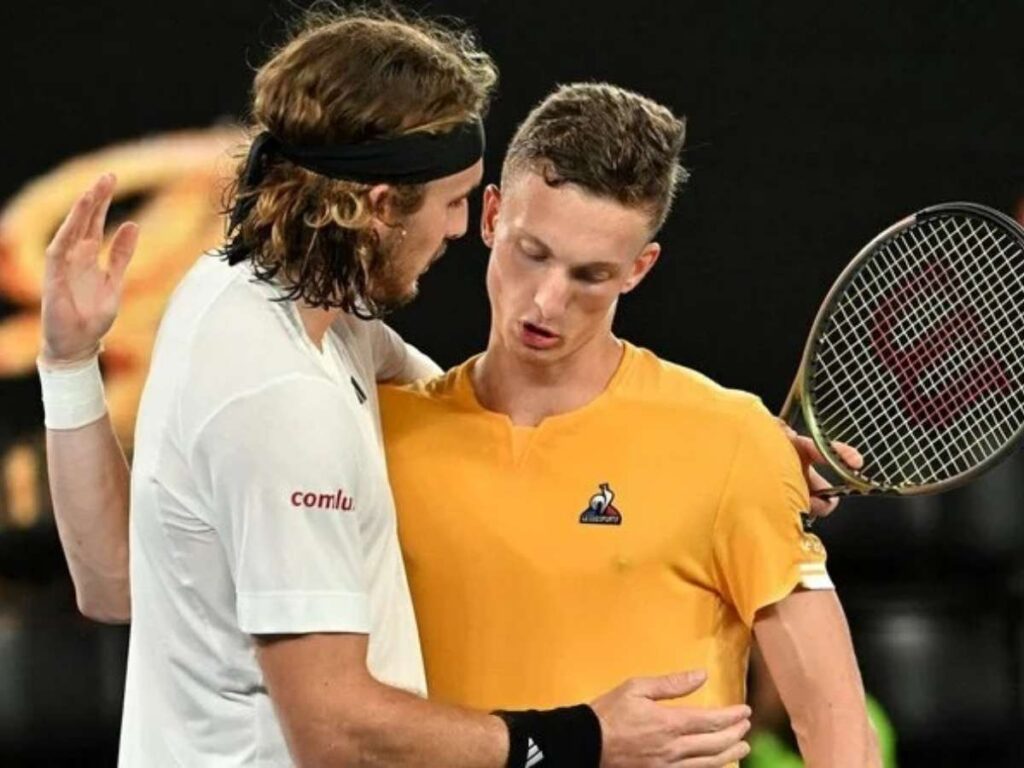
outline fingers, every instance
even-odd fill
[[[739,722],[722,730],[711,733],[683,736],[672,746],[672,754],[675,759],[719,756],[740,744],[750,728],[750,720],[744,719]]]
[[[790,429],[787,433],[793,446],[797,451],[801,459],[804,464],[812,464],[825,463],[826,459],[812,438],[799,434]]]
[[[818,493],[833,488],[831,484],[814,469],[812,465],[828,463],[825,457],[812,438],[799,434],[781,420],[780,424],[797,453],[804,467],[808,488],[811,493],[810,508],[809,512],[812,517],[823,517],[832,513],[839,504],[838,496],[822,497]],[[854,447],[839,441],[832,441],[831,446],[836,455],[848,466],[854,469],[860,469],[864,463],[863,457]]]
[[[782,425],[790,441],[800,456],[803,463],[825,464],[826,459],[812,438],[798,434],[795,430],[783,423]],[[864,463],[863,456],[853,447],[841,441],[832,441],[831,445],[832,449],[845,464],[855,469],[860,469]]]
[[[822,463],[825,459],[811,438],[799,434],[790,426],[780,419],[777,420],[794,448],[799,455],[803,464]]]
[[[95,201],[95,184],[77,199],[51,241],[48,251],[50,255],[62,255],[81,237],[89,220]]]
[[[89,225],[86,233],[88,237],[98,240],[103,238],[106,217],[112,200],[116,181],[116,177],[111,172],[101,176],[94,186],[95,203],[91,212]]]
[[[812,518],[823,518],[829,516],[837,507],[839,503],[838,497],[821,498],[811,496],[809,513]]]
[[[832,513],[839,504],[839,498],[835,496],[827,497],[817,496],[818,492],[831,488],[831,484],[812,467],[808,467],[806,473],[808,485],[810,492],[810,514],[814,517],[825,517]]]
[[[683,768],[720,768],[740,761],[750,753],[750,747],[746,742],[742,741],[717,755],[684,759],[680,764]]]
[[[843,462],[852,468],[859,469],[863,467],[864,461],[863,456],[853,447],[845,443],[838,441],[833,441],[831,445],[836,454],[841,458]]]
[[[690,694],[700,688],[706,680],[707,676],[703,670],[697,670],[665,675],[656,677],[646,677],[636,678],[631,681],[634,694],[654,700],[659,700],[677,698]]]
[[[809,514],[813,517],[824,517],[830,514],[838,506],[839,500],[834,497],[821,497],[817,493],[830,488],[831,484],[814,469],[814,464],[825,463],[825,458],[811,438],[799,435],[793,430],[787,427],[787,435],[799,455],[800,460],[803,466],[810,495],[810,505]]]
[[[135,223],[125,222],[117,230],[111,241],[108,271],[109,278],[115,289],[119,292],[124,275],[132,257],[138,241],[139,227]]]
[[[821,464],[826,462],[826,458],[811,437],[799,435],[794,432],[789,438],[805,463]],[[860,469],[864,463],[864,457],[853,447],[840,441],[832,441],[831,446],[836,455],[848,466],[854,469]]]
[[[716,733],[734,727],[748,720],[751,714],[750,708],[745,705],[736,705],[731,707],[715,709],[699,709],[664,707],[664,713],[669,720],[669,728],[675,733],[681,736]]]

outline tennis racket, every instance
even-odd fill
[[[832,287],[814,321],[795,380],[780,415],[788,424],[801,419],[838,479],[821,496],[873,493],[911,495],[942,491],[971,481],[1007,455],[1024,432],[1024,231],[1015,221],[995,210],[970,202],[931,206],[892,225],[860,251]],[[833,440],[851,444],[865,457],[863,467],[856,471],[845,465],[831,445]]]

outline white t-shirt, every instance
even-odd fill
[[[341,632],[369,633],[368,668],[379,681],[423,694],[425,683],[416,624],[397,538],[395,511],[385,469],[375,385],[376,380],[432,374],[438,369],[383,324],[342,315],[325,336],[323,353],[309,341],[293,303],[270,301],[280,294],[274,286],[253,282],[249,266],[232,266],[206,255],[193,267],[174,293],[160,328],[138,418],[132,481],[131,555],[132,623],[120,751],[121,766],[286,766],[292,763],[255,657],[253,634]]]

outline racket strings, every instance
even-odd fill
[[[956,332],[950,334],[947,326],[945,342],[946,350],[950,352],[949,361],[953,369],[962,369],[965,361],[963,353],[964,348],[963,343],[970,339],[965,339],[962,333]],[[897,445],[905,450],[908,446],[917,451],[929,451],[934,455],[944,447],[949,437],[941,441],[931,440],[922,445],[921,439],[913,440],[914,437],[922,436],[910,434],[913,445]],[[947,309],[962,301],[950,301],[950,295],[932,294],[929,298],[936,299],[945,299],[941,301],[930,301],[925,305],[923,313],[931,319],[935,317],[936,313],[934,309],[936,305]],[[917,383],[919,387],[908,392],[905,388],[901,393],[905,399],[910,398],[910,406],[921,406],[921,390],[927,387],[929,379],[938,377],[928,376],[921,376],[921,380]],[[954,380],[944,394],[951,395],[951,399],[962,403],[970,398],[966,392],[957,390],[957,384],[962,385],[958,388],[962,390],[966,387],[964,382]],[[911,250],[921,253],[921,242],[913,240],[913,233],[911,233],[911,244],[915,247]],[[898,340],[906,344],[908,340],[906,333],[900,334],[897,328],[896,335]],[[959,294],[959,298],[972,295],[972,290]],[[922,477],[915,477],[913,481],[920,481]],[[978,287],[975,282],[974,287],[976,295]],[[942,472],[941,468],[936,468],[939,474]],[[888,367],[892,367],[891,359]],[[952,440],[956,438],[954,433]]]
[[[853,443],[866,457],[860,477],[883,488],[939,483],[954,478],[986,460],[1016,434],[1024,420],[1024,257],[1017,239],[982,217],[959,214],[928,219],[913,225],[879,246],[849,281],[827,318],[813,355],[808,397],[825,439]]]
[[[1015,402],[1012,408],[979,407],[973,415],[974,420],[950,420],[948,435],[941,437],[935,430],[922,436],[929,439],[914,447],[926,451],[935,458],[934,465],[945,452],[947,460],[933,469],[934,476],[942,478],[956,472],[958,459],[962,457],[965,469],[981,462],[1013,435],[1015,429],[1005,429],[1012,424],[1010,415],[1021,411],[1021,388],[1002,387]],[[950,303],[954,309],[965,309],[966,297],[973,297],[991,310],[992,320],[984,330],[989,336],[987,344],[975,351],[974,357],[997,368],[997,374],[1005,377],[1008,371],[1021,368],[1020,355],[1015,351],[1021,348],[1021,335],[1015,332],[1015,338],[1009,338],[1006,330],[1013,330],[1012,323],[1005,310],[1008,302],[993,292],[990,285],[980,282],[978,276],[982,270],[964,272],[966,289]],[[971,364],[970,345],[975,337],[964,330],[956,333],[949,351],[949,369],[964,371]],[[949,384],[953,402],[970,405],[985,393],[971,389],[967,378],[959,377]],[[997,266],[993,261],[994,249],[975,238],[975,244],[982,248],[980,258],[988,262],[980,266],[990,272]],[[1008,299],[1019,307],[1024,299],[1024,291],[1015,291],[1011,281],[1006,284],[1010,291]],[[920,380],[926,387],[932,377],[929,370]],[[950,442],[963,450],[959,453],[946,447]],[[1001,249],[997,255],[1005,257],[1007,252]],[[985,351],[991,355],[990,360],[984,360]],[[1000,362],[994,364],[997,355]]]
[[[876,282],[876,289],[877,287],[878,275],[873,273],[869,273],[869,276],[873,276],[874,282]],[[901,339],[904,343],[907,342],[907,338],[904,332]],[[956,340],[953,340],[953,348],[956,349],[957,347]],[[934,312],[928,312],[928,314],[934,314]],[[873,373],[878,373],[877,369]]]
[[[1014,349],[1007,342],[1004,331],[1007,318],[1001,310],[1006,302],[999,302],[986,285],[979,285],[975,276],[981,271],[968,270],[963,273],[967,290],[942,297],[947,300],[949,309],[954,311],[966,309],[964,297],[973,297],[994,310],[995,323],[984,330],[990,334],[995,327],[996,333],[991,345],[998,350]],[[966,353],[974,336],[967,336],[965,330],[959,329],[951,333],[951,342],[948,346],[949,364],[946,368],[963,371],[971,362]],[[917,444],[913,448],[935,452],[951,438],[954,443],[962,443],[971,436],[964,431],[962,422],[952,421],[950,435],[938,441],[936,432],[924,433],[923,437],[932,438],[923,445]],[[902,393],[912,406],[919,407],[923,405],[921,394],[922,390],[927,390],[930,380],[940,378],[931,374],[943,370],[939,367],[925,368],[925,372],[918,380],[919,387]],[[948,385],[953,401],[963,404],[971,400],[967,379],[955,378]],[[979,253],[982,258],[990,262],[982,266],[991,269],[991,243],[980,242],[976,236],[973,244],[982,248]],[[974,415],[991,432],[992,425],[989,417],[996,414],[991,410],[981,409]],[[935,315],[930,311],[936,308],[941,311],[943,302],[938,301],[939,294],[933,294],[929,303],[929,315]],[[938,468],[938,474],[949,468],[948,464]],[[923,250],[917,243],[917,253],[921,254]],[[936,385],[932,385],[932,392],[940,388]]]

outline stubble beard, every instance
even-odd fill
[[[387,313],[407,305],[417,297],[419,291],[417,282],[413,280],[411,284],[403,263],[404,256],[401,252],[403,238],[394,234],[378,244],[374,264],[369,275],[369,293],[374,302]]]

